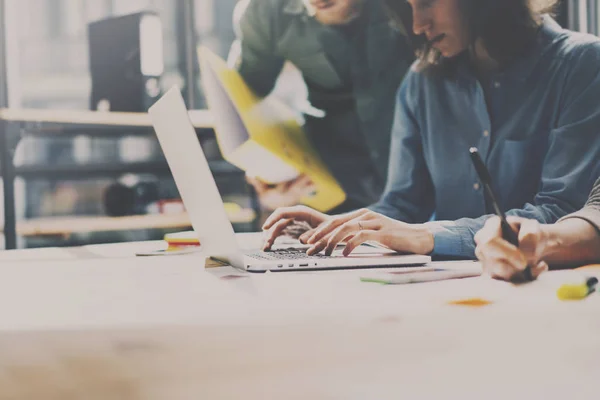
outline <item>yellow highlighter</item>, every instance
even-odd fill
[[[584,282],[580,284],[565,284],[560,287],[557,292],[557,297],[562,300],[578,300],[586,298],[590,293],[594,292],[598,281],[597,277],[590,277]]]

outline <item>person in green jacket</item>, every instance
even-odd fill
[[[387,176],[390,138],[396,91],[414,59],[414,53],[400,24],[391,22],[381,0],[241,0],[234,14],[234,23],[238,36],[229,58],[249,86],[260,96],[267,96],[273,89],[285,64],[291,63],[299,70],[306,86],[310,107],[299,111],[303,113],[305,130],[321,157],[347,194],[347,201],[331,213],[348,211],[366,206],[378,200],[384,188]],[[308,177],[301,177],[296,180],[277,185],[267,185],[255,179],[249,178],[265,208],[272,210],[278,207],[298,204],[300,198],[314,189]]]

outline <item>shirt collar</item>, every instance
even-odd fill
[[[561,34],[563,30],[557,22],[548,15],[544,15],[542,18],[542,24],[538,32],[534,48],[529,52],[527,56],[518,60],[511,65],[502,75],[519,81],[526,81],[531,75],[538,64],[542,56],[550,47],[555,38]]]

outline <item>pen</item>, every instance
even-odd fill
[[[517,247],[519,246],[518,237],[517,233],[511,228],[506,219],[505,213],[503,211],[500,207],[491,186],[491,176],[480,156],[476,147],[470,147],[470,153],[471,159],[480,181],[483,186],[486,193],[492,204],[495,214],[500,217],[501,223],[502,237],[507,241]],[[529,265],[522,271],[522,278],[526,281],[530,281],[534,279]]]

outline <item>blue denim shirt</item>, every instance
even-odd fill
[[[399,90],[392,136],[387,186],[381,200],[370,208],[387,216],[410,223],[427,223],[434,235],[434,255],[474,257],[474,235],[493,211],[485,196],[469,157],[469,147],[477,147],[492,176],[493,184],[500,206],[510,215],[532,218],[544,223],[552,223],[583,206],[595,180],[600,176],[600,38],[564,30],[549,17],[545,17],[534,50],[492,78],[488,86],[484,88],[464,64],[452,78],[426,76],[412,68]]]

